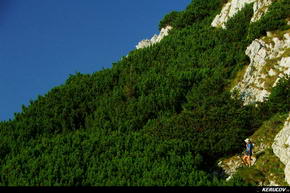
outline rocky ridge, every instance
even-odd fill
[[[226,28],[225,24],[226,24],[228,20],[232,17],[239,11],[244,8],[247,4],[254,3],[253,8],[254,14],[251,20],[251,22],[253,22],[257,21],[267,12],[268,8],[274,0],[229,0],[224,6],[220,14],[216,16],[211,25],[214,27],[219,27]]]
[[[160,42],[163,38],[169,35],[169,31],[173,29],[171,26],[167,26],[164,28],[162,28],[159,35],[155,34],[150,40],[148,39],[147,39],[140,41],[136,47],[138,49],[140,49],[148,47]]]
[[[238,168],[245,166],[242,160],[242,155],[235,155],[235,156],[219,161],[218,166],[222,168],[227,176],[227,181],[230,180],[237,171]],[[253,156],[252,159],[251,165],[255,164],[256,160],[256,157]]]

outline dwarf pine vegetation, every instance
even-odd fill
[[[231,19],[226,25],[227,29],[214,28],[210,25],[215,16],[220,12],[225,0],[193,0],[184,11],[169,13],[160,23],[160,28],[170,25],[174,28],[160,43],[147,48],[131,51],[128,56],[113,64],[112,68],[99,71],[92,74],[77,73],[69,77],[64,84],[57,87],[23,107],[21,113],[16,113],[14,119],[0,123],[0,186],[28,185],[53,186],[153,186],[199,186],[250,185],[238,176],[227,182],[217,167],[217,160],[243,150],[243,140],[255,132],[263,122],[280,113],[290,112],[290,80],[285,78],[274,88],[268,102],[245,106],[238,97],[232,97],[229,87],[239,71],[249,64],[249,59],[245,54],[246,47],[256,38],[263,36],[269,30],[287,29],[285,18],[289,17],[290,4],[289,0],[278,0],[274,2],[269,11],[260,21],[250,24],[253,13],[252,4],[248,5]]]

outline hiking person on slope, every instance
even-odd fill
[[[244,163],[249,166],[251,166],[251,158],[253,151],[253,145],[251,141],[247,138],[245,141],[246,143],[246,150],[245,154],[243,158]]]

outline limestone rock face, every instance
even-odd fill
[[[266,37],[259,39],[254,40],[251,45],[247,47],[246,54],[250,57],[251,62],[246,71],[243,78],[232,90],[237,90],[239,94],[245,105],[251,104],[257,102],[262,102],[270,95],[270,91],[272,87],[276,86],[279,80],[286,75],[290,75],[290,30],[277,34],[269,33],[268,32]]]
[[[285,178],[286,182],[290,185],[290,114],[286,122],[285,123],[283,128],[278,134],[275,138],[272,147],[274,153],[281,161],[286,166],[284,171],[285,173]]]
[[[138,49],[140,49],[145,48],[160,42],[164,37],[168,36],[170,30],[172,30],[172,27],[170,26],[165,27],[167,28],[162,28],[159,35],[156,35],[156,34],[149,40],[147,39],[141,41],[141,43],[140,41],[136,47]]]
[[[284,172],[285,174],[285,178],[286,182],[290,185],[290,164],[288,163],[285,168]]]
[[[244,101],[244,105],[251,104],[257,102],[263,102],[270,94],[272,87],[276,86],[279,80],[286,75],[290,75],[290,29],[283,32],[267,32],[267,36],[253,41],[246,51],[246,53],[249,57],[251,62],[245,72],[243,79],[234,87],[232,91],[236,90],[240,97]],[[248,4],[253,3],[253,10],[254,14],[250,22],[256,22],[267,12],[269,7],[275,0],[229,0],[224,6],[220,14],[216,16],[211,25],[214,27],[220,27],[224,28],[227,21]],[[289,26],[290,24],[290,18],[287,19]]]
[[[254,3],[253,8],[254,14],[251,20],[251,22],[255,22],[259,20],[268,10],[269,6],[275,1],[273,0],[259,0]]]
[[[239,11],[244,8],[247,4],[254,3],[253,7],[254,13],[253,18],[252,16],[251,22],[254,22],[258,20],[267,12],[268,8],[274,0],[229,0],[229,2],[225,4],[220,14],[216,16],[211,25],[214,27],[220,27],[225,28],[225,25],[228,20],[232,17]]]

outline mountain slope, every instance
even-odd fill
[[[277,85],[281,78],[289,76],[290,60],[290,34],[289,27],[277,29],[273,27],[283,21],[289,25],[289,15],[290,3],[286,1],[261,0],[257,1],[237,1],[233,0],[228,2],[223,8],[221,13],[213,21],[212,26],[216,27],[220,26],[225,28],[224,23],[239,10],[248,3],[254,3],[253,9],[254,15],[251,20],[252,23],[249,29],[250,33],[254,28],[260,34],[264,26],[268,28],[261,38],[254,40],[247,48],[246,53],[252,62],[241,71],[234,82],[233,92],[237,92],[240,98],[244,101],[244,105],[252,104],[267,101],[271,93],[270,102],[278,89],[272,89]],[[287,144],[287,133],[281,131],[279,135],[280,137],[276,136],[281,129],[284,122],[289,112],[288,108],[282,108],[278,114],[267,121],[250,137],[255,142],[258,160],[252,170],[239,171],[248,181],[253,181],[253,177],[249,179],[249,173],[260,172],[260,177],[256,179],[259,184],[268,185],[287,184],[285,180],[290,183],[288,175],[287,159],[281,159],[282,154],[276,152],[288,152],[283,147],[275,145],[277,142]],[[231,177],[236,171],[236,170],[242,163],[238,155],[225,160],[219,163]],[[289,94],[287,88],[289,83],[286,81],[280,89],[286,89],[283,91],[278,91],[283,98],[288,100],[279,100],[280,107],[289,103]],[[279,158],[286,166],[284,174],[284,167]],[[281,137],[285,139],[281,141]],[[262,179],[261,175],[265,176]],[[271,109],[264,109],[269,111]]]
[[[223,8],[224,0],[193,0],[185,11],[169,13],[160,23],[160,28],[172,27],[168,35],[158,43],[131,52],[111,68],[88,75],[78,73],[72,76],[62,85],[53,89],[44,96],[40,97],[15,115],[15,119],[0,124],[1,141],[0,146],[0,185],[163,185],[189,185],[193,186],[204,185],[249,185],[247,181],[239,177],[227,182],[216,164],[221,157],[228,157],[242,150],[243,139],[253,134],[263,123],[278,113],[290,112],[287,89],[282,92],[283,84],[277,84],[276,92],[272,92],[267,101],[254,105],[243,106],[244,102],[240,97],[234,97],[229,88],[236,79],[237,75],[251,62],[244,52],[253,40],[262,36],[269,30],[287,30],[288,2],[284,0],[278,1],[273,5],[283,10],[270,9],[269,14],[261,18],[275,16],[275,20],[268,20],[264,26],[260,23],[250,23],[254,13],[252,4],[247,5],[225,23],[226,29],[215,28],[210,25]]]

